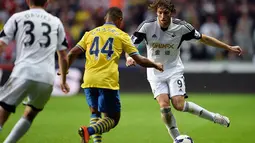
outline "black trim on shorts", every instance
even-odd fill
[[[189,98],[188,97],[188,94],[186,92],[184,95],[185,99]]]
[[[9,105],[4,102],[0,101],[0,106],[5,110],[8,112],[15,113],[16,109],[16,106],[14,105]]]
[[[35,107],[34,106],[29,104],[23,103],[24,106],[28,106],[32,108],[32,110],[37,111],[35,112],[39,112],[43,110],[44,109],[39,109]]]
[[[186,100],[188,98],[188,94],[186,93],[183,95]],[[171,100],[170,95],[168,93],[169,100]],[[153,99],[156,100],[156,98]]]

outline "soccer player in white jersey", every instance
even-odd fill
[[[28,96],[28,101],[25,103],[26,107],[23,115],[14,127],[3,143],[15,143],[27,132],[36,116],[44,107],[51,95],[55,71],[55,53],[57,50],[61,72],[62,73],[67,70],[67,58],[66,54],[67,44],[64,28],[62,22],[56,17],[46,12],[43,8],[47,5],[47,0],[30,0],[26,1],[31,9],[12,15],[5,25],[0,34],[0,54],[11,40],[16,40],[16,48],[17,54],[14,68],[10,77],[6,84],[0,89],[0,129],[1,129],[11,113],[14,113],[17,105],[21,103],[24,98]],[[61,87],[63,92],[69,92],[69,87],[66,81],[66,74],[60,74],[62,77]]]
[[[172,138],[174,139],[180,134],[176,124],[175,118],[171,112],[170,103],[170,99],[174,108],[179,111],[188,112],[203,118],[227,127],[230,125],[230,120],[226,117],[219,114],[211,112],[196,104],[185,100],[186,95],[184,79],[184,67],[180,58],[180,46],[183,41],[188,41],[194,39],[207,45],[222,48],[241,55],[242,51],[239,46],[230,46],[214,38],[201,34],[190,24],[184,21],[170,17],[175,10],[174,6],[171,2],[171,0],[155,0],[149,7],[157,13],[157,17],[151,20],[147,20],[142,23],[133,34],[132,37],[133,43],[138,46],[142,41],[146,41],[147,53],[148,58],[156,62],[162,63],[165,69],[165,71],[161,73],[153,69],[147,69],[147,78],[150,84],[154,97],[157,101],[160,107],[161,115],[162,119],[166,126]],[[132,58],[127,56],[127,60],[126,64],[129,66],[134,65],[135,63]]]

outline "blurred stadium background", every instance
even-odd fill
[[[181,113],[176,113],[181,131],[188,134],[193,137],[196,143],[227,143],[254,142],[249,140],[255,132],[255,125],[252,121],[255,117],[254,111],[255,91],[255,0],[173,0],[177,10],[175,17],[185,20],[190,23],[200,32],[211,36],[221,40],[231,45],[240,45],[243,49],[245,53],[241,56],[237,56],[222,50],[192,42],[187,42],[183,43],[181,56],[185,66],[185,76],[187,91],[190,95],[190,99],[208,108],[230,116],[233,121],[233,125],[230,129],[226,130],[200,119]],[[150,143],[169,142],[169,138],[161,121],[158,106],[152,98],[151,91],[146,79],[146,72],[144,68],[137,67],[129,68],[125,67],[125,60],[123,55],[120,64],[120,83],[123,100],[123,115],[119,126],[104,138],[106,143],[128,143],[126,142],[139,143],[143,142]],[[85,101],[81,94],[80,83],[82,82],[82,78],[84,66],[84,56],[80,56],[71,69],[68,76],[68,81],[71,87],[70,98],[63,98],[53,97],[46,109],[37,120],[29,133],[21,142],[26,143],[34,142],[43,143],[47,142],[64,143],[75,142],[79,140],[76,134],[76,130],[79,125],[89,123],[86,119],[90,116]],[[59,17],[64,24],[70,48],[76,44],[86,31],[90,30],[97,26],[104,24],[104,15],[107,8],[111,6],[117,6],[122,8],[124,12],[124,22],[122,28],[125,32],[131,34],[142,21],[156,15],[147,10],[148,3],[152,0],[52,0],[47,9],[50,13]],[[15,43],[11,43],[0,58],[0,86],[4,84],[10,75],[15,59]],[[0,0],[0,29],[2,29],[5,22],[13,13],[24,10],[28,8],[24,0]],[[6,130],[0,136],[0,141],[2,141],[20,115],[15,114],[6,126]],[[53,95],[58,96],[68,96],[62,94],[58,86],[58,76],[55,83]],[[146,55],[146,51],[144,45],[140,45],[139,50],[142,55]],[[138,125],[143,126],[134,131],[133,127]],[[23,108],[21,106],[18,111],[20,113]]]

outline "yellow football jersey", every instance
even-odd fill
[[[113,24],[104,24],[104,25],[96,28],[88,32],[86,32],[82,39],[78,42],[77,46],[84,50],[86,56],[86,60],[84,76],[83,78],[84,82],[81,86],[83,88],[103,88],[115,90],[119,90],[119,74],[118,67],[119,59],[123,50],[131,56],[135,54],[138,54],[138,50],[136,48],[132,43],[131,39],[128,34],[119,29]]]

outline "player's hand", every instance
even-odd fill
[[[68,84],[66,83],[61,83],[60,85],[62,92],[64,92],[66,95],[70,90],[70,88]]]
[[[135,60],[131,57],[127,57],[126,62],[126,66],[128,67],[132,66],[136,66],[136,64]]]
[[[242,51],[243,52],[241,48],[239,47],[241,46],[231,46],[230,49],[230,51],[235,53],[239,55],[239,56],[242,55]]]
[[[164,71],[163,66],[164,65],[160,63],[156,63],[156,67],[155,68],[160,71],[163,72]]]

